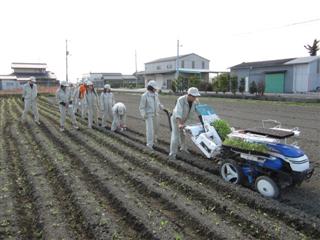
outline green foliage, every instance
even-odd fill
[[[188,83],[188,88],[193,87],[197,87],[198,89],[200,82],[200,80],[199,75],[193,75],[189,77],[188,81],[189,85]]]
[[[219,83],[218,82],[219,86],[219,90],[223,92],[224,93],[228,91],[229,87],[229,74],[225,73],[221,74],[216,77],[216,79]]]
[[[268,151],[267,147],[263,144],[252,143],[244,141],[244,140],[232,138],[232,139],[229,138],[223,141],[224,146],[225,145],[230,146],[241,149],[249,151],[254,151],[263,153],[267,153]]]
[[[243,78],[242,77],[240,81],[239,92],[243,94],[243,93],[245,90],[245,79]]]
[[[231,92],[235,95],[237,91],[238,87],[238,77],[236,76],[231,76],[230,80],[231,82]]]
[[[203,91],[207,92],[208,91],[212,91],[213,89],[213,85],[205,81],[201,81],[199,85],[199,91]]]
[[[310,45],[304,46],[308,51],[310,55],[311,56],[315,56],[317,55],[317,51],[319,51],[319,47],[318,45],[320,41],[320,40],[315,39],[312,46]]]
[[[215,80],[212,85],[212,90],[216,92],[217,94],[220,90],[219,81]]]
[[[184,78],[181,75],[177,78],[179,79],[174,80],[176,81],[176,90],[180,92],[187,90],[188,86],[188,80]]]
[[[171,89],[175,94],[177,91],[177,80],[173,80],[171,85]]]
[[[226,121],[219,119],[217,120],[216,120],[212,123],[211,124],[216,130],[220,137],[223,142],[227,137],[228,134],[231,133],[231,129],[229,125]]]
[[[257,87],[257,91],[260,96],[263,96],[265,91],[265,83],[262,79],[260,82],[259,80]]]
[[[253,81],[250,83],[249,90],[250,94],[256,94],[257,92],[257,86],[255,81]]]

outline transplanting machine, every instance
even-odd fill
[[[244,143],[239,145],[231,145],[222,141],[217,129],[213,126],[215,121],[219,120],[218,116],[210,105],[203,104],[197,106],[196,110],[200,117],[201,123],[185,126],[185,132],[191,139],[194,143],[207,158],[216,158],[220,160],[220,175],[225,181],[236,184],[244,184],[256,189],[261,194],[266,197],[277,198],[281,188],[300,184],[305,180],[310,178],[313,173],[313,169],[310,165],[309,160],[305,153],[298,147],[297,143],[288,143],[289,138],[297,137],[300,133],[298,128],[289,129],[283,128],[279,122],[272,120],[264,120],[262,128],[254,128],[239,130],[230,129],[231,131],[227,136],[228,140]],[[242,145],[255,146],[261,147],[265,151],[260,151],[253,148],[243,148]],[[275,126],[267,127],[272,124]]]

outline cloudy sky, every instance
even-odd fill
[[[65,79],[65,40],[68,39],[69,50],[71,55],[69,59],[69,79],[76,81],[82,74],[90,72],[120,72],[124,74],[132,74],[135,70],[135,51],[137,52],[138,70],[144,70],[144,63],[162,57],[176,56],[177,38],[181,43],[180,53],[185,54],[194,52],[210,60],[210,69],[216,71],[224,71],[231,66],[244,62],[308,56],[308,51],[302,46],[312,43],[315,38],[320,39],[320,0],[293,1],[275,0],[196,0],[79,0],[75,1],[59,0],[1,0],[0,5],[1,12],[0,17],[1,34],[0,43],[0,74],[11,74],[10,62],[44,62],[48,64],[48,69],[56,73],[59,79]]]

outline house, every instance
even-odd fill
[[[98,88],[102,88],[106,84],[110,84],[112,88],[127,87],[135,85],[137,82],[137,77],[133,75],[124,75],[120,73],[113,73],[99,72],[93,73],[95,72],[91,72],[83,75],[82,79],[84,80],[88,80],[92,81],[95,87]]]
[[[139,75],[143,75],[145,80],[145,84],[151,80],[155,80],[162,89],[171,89],[171,85],[173,80],[177,78],[178,75],[184,78],[188,78],[194,75],[198,75],[201,80],[208,81],[209,79],[209,65],[210,61],[209,60],[194,53],[183,55],[178,57],[176,56],[172,57],[162,58],[145,63],[145,71],[139,73]]]
[[[317,55],[313,57],[291,58],[274,60],[254,62],[245,62],[234,66],[230,68],[231,75],[237,76],[238,80],[245,79],[245,91],[248,92],[250,83],[254,81],[257,83],[264,82],[265,86],[265,93],[283,93],[304,92],[313,91],[320,87],[320,59]]]
[[[35,77],[37,81],[37,85],[40,86],[50,87],[59,85],[59,83],[57,80],[56,76],[53,72],[47,71],[47,64],[45,63],[25,63],[13,62],[11,65],[13,72],[10,76],[16,76],[17,80],[20,84],[23,84],[27,82],[31,76]]]
[[[0,90],[10,90],[17,89],[21,88],[21,86],[19,82],[18,83],[17,78],[16,76],[4,75],[0,75]]]

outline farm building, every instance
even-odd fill
[[[16,76],[4,75],[0,75],[0,90],[8,90],[17,89],[21,88],[20,84],[17,80],[17,78]]]
[[[37,85],[42,86],[50,87],[52,86],[56,86],[59,84],[56,77],[54,73],[47,71],[47,64],[45,63],[19,63],[15,62],[11,64],[11,67],[13,71],[12,76],[16,76],[17,80],[21,84],[23,84],[28,81],[31,76],[35,77],[37,81]]]
[[[93,73],[95,72],[91,72],[83,75],[82,79],[85,80],[89,80],[93,82],[94,86],[98,88],[102,88],[106,84],[110,84],[112,88],[126,87],[133,84],[134,86],[137,82],[137,77],[133,75],[124,75],[120,73],[111,73],[101,72]]]
[[[265,83],[265,93],[290,93],[314,91],[320,88],[320,57],[316,56],[310,56],[311,57],[281,59],[276,60],[253,62],[245,62],[234,66],[230,68],[231,74],[237,76],[239,81],[245,78],[245,91],[248,92],[250,83],[254,81],[257,83],[261,81]]]
[[[162,89],[171,89],[171,85],[173,80],[177,78],[177,74],[182,77],[187,78],[193,75],[198,75],[201,80],[208,81],[209,79],[209,72],[210,74],[209,66],[210,60],[209,60],[194,53],[182,55],[177,58],[177,56],[172,57],[162,58],[145,63],[145,71],[139,73],[139,75],[143,75],[146,83],[151,80],[155,80]]]

